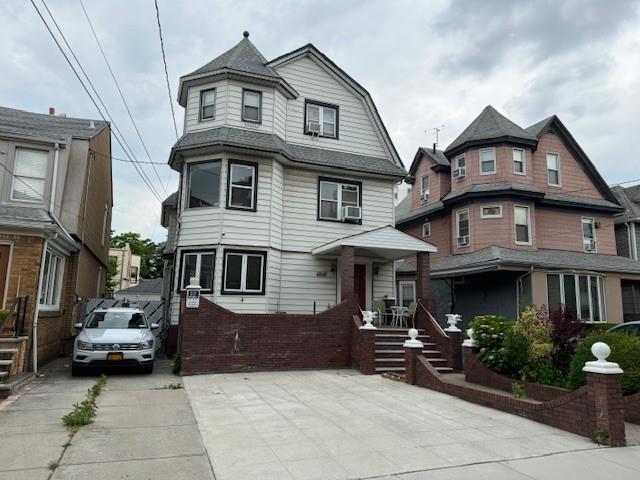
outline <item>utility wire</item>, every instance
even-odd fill
[[[95,30],[83,3],[82,0],[78,0],[83,11],[102,56],[108,68],[110,74],[116,86],[118,92],[123,102],[128,115],[133,125],[139,139],[145,151],[149,161],[153,162],[147,147],[143,139],[127,102],[117,79],[110,64]],[[152,163],[153,169],[161,187],[163,188],[165,194],[167,194],[166,186],[164,185],[154,164]]]
[[[93,97],[64,50],[39,9],[33,0],[29,0],[52,38],[76,77],[87,94],[98,112],[104,121],[107,122],[107,119]],[[162,201],[160,196],[153,187],[140,167],[135,162],[128,153],[118,135],[114,132],[112,132],[114,137],[126,155],[132,160],[137,171],[151,192],[161,204]],[[112,119],[115,128],[116,126]]]
[[[175,118],[175,114],[174,110],[173,99],[171,92],[170,83],[168,73],[162,30],[159,11],[158,1],[155,0],[155,6],[158,29],[160,43],[164,68],[167,89],[168,93],[169,101],[176,139],[176,141],[179,137],[177,125]]]

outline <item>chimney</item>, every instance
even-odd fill
[[[55,107],[49,107],[49,111],[48,114],[54,116],[55,114]]]
[[[436,143],[433,143],[433,152],[435,155],[436,151]]]

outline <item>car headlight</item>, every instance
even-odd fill
[[[140,343],[140,348],[143,349],[150,349],[154,347],[154,340],[150,340]]]
[[[91,343],[81,341],[77,341],[76,345],[78,349],[85,350],[92,350],[93,348],[93,344]]]

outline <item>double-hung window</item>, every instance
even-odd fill
[[[486,148],[480,149],[479,153],[480,161],[480,174],[485,175],[496,174],[496,155],[495,148],[491,148]]]
[[[224,273],[222,294],[248,294],[261,295],[265,293],[265,280],[266,252],[225,250],[224,255]]]
[[[262,93],[258,91],[243,89],[242,116],[242,120],[248,122],[257,123],[261,123],[262,103]]]
[[[195,277],[203,292],[213,292],[213,283],[215,259],[215,251],[209,251],[187,251],[182,253],[182,264],[180,288],[183,292],[190,283],[191,278]]]
[[[547,163],[547,167],[548,185],[555,186],[560,186],[560,162],[558,154],[552,153],[547,153],[546,156]]]
[[[564,306],[574,311],[582,321],[589,322],[601,322],[605,321],[604,301],[604,278],[596,275],[579,275],[559,273],[555,274],[547,274],[548,305],[550,313]]]
[[[64,258],[50,250],[46,250],[42,276],[42,282],[39,303],[42,308],[51,310],[59,307],[63,279],[64,263]]]
[[[431,223],[428,221],[427,221],[423,224],[422,229],[422,237],[427,237],[431,236]]]
[[[456,212],[456,222],[457,244],[459,247],[468,246],[470,243],[470,234],[469,213],[469,209],[461,210]]]
[[[134,266],[131,267],[130,276],[130,282],[133,283],[137,283],[138,281],[138,267]]]
[[[596,245],[595,218],[582,218],[581,223],[582,228],[583,244],[584,251],[590,253],[595,253],[597,250]]]
[[[513,170],[514,174],[519,175],[526,175],[525,158],[525,150],[518,148],[513,148]]]
[[[20,148],[16,148],[15,153],[15,160],[13,184],[11,195],[11,200],[31,202],[42,202],[44,198],[45,188],[45,183],[48,161],[49,152]]]
[[[215,114],[216,92],[215,88],[213,89],[202,90],[200,93],[200,121],[205,120],[211,120],[215,118]]]
[[[452,172],[452,175],[454,179],[460,180],[466,177],[466,159],[464,154],[459,156],[454,159],[454,165],[455,167]]]
[[[320,178],[319,183],[319,193],[318,220],[329,220],[340,221],[344,219],[345,215],[345,207],[361,207],[361,183],[337,180],[324,178]]]
[[[429,198],[430,190],[430,176],[429,174],[425,174],[421,176],[421,181],[420,200],[423,202],[428,202]]]
[[[307,100],[305,108],[305,121],[304,134],[314,135],[331,138],[338,138],[338,106],[319,103]]]
[[[219,207],[220,185],[220,176],[221,162],[219,160],[203,162],[189,163],[187,170],[187,189],[188,195],[185,201],[187,208],[212,207]]]
[[[399,284],[400,305],[407,308],[416,301],[415,288],[415,281],[400,281]]]
[[[529,207],[523,206],[514,206],[515,239],[515,244],[531,245],[531,239],[530,212]]]
[[[257,172],[258,164],[247,162],[229,161],[227,203],[227,208],[250,210],[256,210],[257,184]]]

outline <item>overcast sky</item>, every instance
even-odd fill
[[[611,185],[640,177],[640,163],[637,152],[640,135],[640,15],[639,1],[509,1],[327,1],[159,1],[172,94],[175,99],[179,77],[204,64],[238,43],[246,29],[257,48],[269,59],[311,42],[370,91],[403,161],[408,167],[418,145],[430,145],[435,139],[432,127],[441,127],[440,146],[445,148],[488,103],[523,127],[555,113],[560,117]],[[175,140],[160,50],[153,0],[83,0],[153,160],[164,163]],[[0,3],[0,105],[45,113],[50,105],[72,117],[100,118],[28,1],[8,0]],[[93,38],[78,0],[47,0],[47,5],[139,160],[148,160]],[[118,232],[137,231],[158,241],[165,239],[166,230],[159,225],[160,206],[129,163],[114,161],[114,211],[112,227]],[[163,196],[177,189],[177,174],[164,165],[157,166],[160,182],[149,164],[145,170]],[[182,128],[183,110],[174,100],[178,129]],[[114,141],[113,157],[125,157]],[[41,1],[35,0],[49,22]]]

